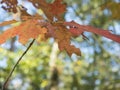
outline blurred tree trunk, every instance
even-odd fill
[[[9,50],[11,51],[15,51],[16,47],[15,46],[16,37],[15,37],[11,39],[10,46]]]
[[[57,54],[58,48],[57,43],[54,43],[52,47],[52,51],[50,57],[50,61],[49,66],[50,64],[50,70],[52,74],[51,73],[50,83],[49,90],[58,90],[59,77],[59,73],[56,63],[57,58]]]

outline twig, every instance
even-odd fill
[[[9,74],[2,87],[2,90],[5,90],[6,88],[6,86],[8,82],[14,71],[16,67],[22,59],[23,57],[28,51],[33,44],[35,40],[34,38],[27,48],[23,53],[16,63],[13,68]]]

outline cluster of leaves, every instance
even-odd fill
[[[20,8],[18,5],[18,4],[17,0],[2,0],[1,3],[2,5],[3,3],[7,5],[7,7],[3,6],[1,7],[5,10],[9,12],[12,12],[20,17],[20,21],[13,20],[4,22],[0,24],[0,26],[2,26],[10,24],[17,22],[21,22],[21,24],[17,26],[11,28],[7,30],[0,35],[0,44],[4,43],[6,40],[15,36],[19,36],[19,40],[22,44],[26,44],[29,39],[32,38],[36,39],[40,37],[47,39],[51,37],[56,38],[54,39],[58,42],[58,46],[60,50],[61,51],[65,50],[70,56],[74,53],[78,55],[82,55],[78,47],[77,49],[74,45],[71,45],[71,38],[77,37],[77,36],[81,35],[85,38],[87,37],[82,34],[86,31],[89,32],[90,32],[104,36],[117,42],[120,43],[120,36],[112,34],[107,30],[100,29],[89,26],[81,25],[73,21],[69,22],[67,22],[63,19],[63,15],[66,11],[67,4],[63,3],[63,0],[56,0],[52,3],[48,3],[44,0],[26,0],[32,3],[37,9],[39,9],[43,10],[44,14],[46,17],[46,18],[41,15],[36,14],[32,16],[32,15],[27,14],[24,5],[21,6],[24,8]]]
[[[120,19],[119,11],[120,7],[120,2],[110,1],[106,3],[107,4],[102,5],[102,9],[106,9],[106,8],[110,10],[112,14],[112,18],[118,20]],[[117,8],[117,9],[116,10],[116,8]]]

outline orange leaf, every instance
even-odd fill
[[[0,27],[3,26],[7,25],[18,22],[16,20],[12,20],[10,21],[5,21],[2,23],[0,23]]]
[[[24,44],[31,38],[36,38],[40,35],[38,34],[44,34],[48,31],[47,30],[46,28],[42,28],[38,23],[38,20],[33,19],[29,19],[31,20],[28,20],[24,22],[18,26],[11,28],[7,30],[3,33],[0,35],[0,44],[4,43],[7,39],[11,38],[18,35],[19,37],[19,41],[23,44]]]

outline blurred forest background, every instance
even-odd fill
[[[8,83],[7,90],[120,90],[120,44],[108,39],[91,33],[85,32],[84,34],[90,39],[88,40],[84,40],[81,36],[77,38],[74,38],[70,41],[82,50],[82,56],[79,56],[73,55],[69,57],[66,52],[59,52],[59,50],[56,42],[51,38],[48,40],[39,44],[35,43],[24,57],[20,63],[17,67]],[[64,16],[65,20],[68,21],[74,20],[80,24],[89,25],[100,28],[112,30],[112,33],[120,35],[120,12],[119,14],[120,6],[120,0],[64,0],[67,5],[67,11]],[[3,43],[0,47],[0,88],[1,88],[10,71],[21,55],[25,50],[28,45],[23,46],[17,41],[17,37],[14,38],[9,40],[4,44]],[[11,19],[11,14],[6,12],[1,7],[0,9],[0,22]],[[32,14],[36,12],[36,10],[31,3],[26,3],[26,8],[28,8],[28,13]],[[8,28],[12,26],[11,24],[11,26],[1,27],[0,28],[0,33],[1,33]],[[17,0],[20,1],[26,1],[24,0]]]

